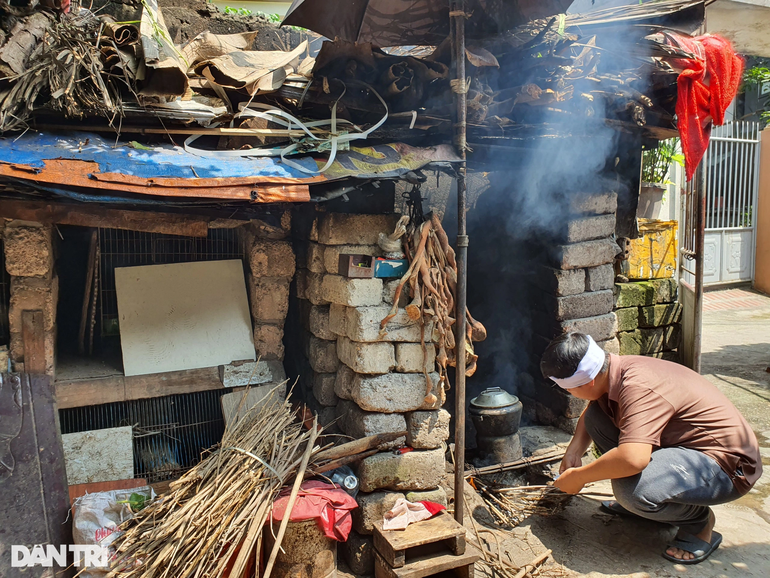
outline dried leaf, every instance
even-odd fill
[[[499,68],[499,63],[496,57],[492,53],[485,49],[480,47],[466,46],[466,56],[471,64],[477,67],[495,67]]]

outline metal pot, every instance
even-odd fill
[[[522,413],[522,405],[518,398],[499,387],[493,387],[485,390],[478,396],[471,400],[469,412],[478,436],[491,437],[509,436],[518,432]]]

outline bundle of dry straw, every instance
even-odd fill
[[[219,447],[179,480],[171,484],[170,492],[140,512],[124,526],[125,533],[114,542],[117,552],[117,559],[108,576],[126,578],[177,578],[242,576],[254,564],[260,550],[262,531],[276,497],[286,483],[303,477],[311,455],[319,451],[315,444],[318,433],[317,427],[305,430],[288,403],[274,395],[263,406],[252,408],[233,428],[226,431]]]
[[[546,485],[506,487],[493,487],[485,484],[476,478],[474,483],[491,512],[501,526],[511,528],[518,526],[523,520],[532,515],[548,516],[563,510],[567,502],[572,496],[552,486]]]

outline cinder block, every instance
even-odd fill
[[[373,539],[371,536],[362,535],[355,531],[351,531],[346,541],[339,544],[344,559],[353,575],[358,577],[374,575],[374,563],[375,565]]]
[[[630,307],[626,308],[615,309],[614,313],[617,319],[617,327],[618,331],[632,331],[638,328],[639,324],[639,307]]]
[[[334,391],[334,385],[336,377],[336,373],[316,373],[313,378],[313,394],[316,400],[324,407],[336,407],[339,401],[339,399]]]
[[[22,332],[22,312],[26,310],[39,310],[43,311],[44,328],[47,332],[53,330],[55,326],[57,309],[59,284],[58,277],[54,276],[50,278],[12,277],[10,287],[10,302],[8,312],[8,324],[11,332]]]
[[[387,414],[375,412],[367,412],[363,410],[353,401],[341,400],[337,406],[337,414],[340,426],[344,433],[352,438],[357,439],[379,434],[404,431],[407,429],[404,414]],[[402,447],[406,441],[405,437],[401,437],[386,445],[386,447]]]
[[[327,245],[377,245],[379,233],[391,234],[400,215],[395,214],[383,215],[350,214],[336,213],[326,213],[320,218],[318,228],[318,242]]]
[[[406,373],[421,373],[425,371],[431,372],[435,371],[435,360],[436,356],[435,345],[431,343],[425,344],[425,352],[423,352],[423,346],[419,343],[396,343],[395,347],[396,363],[396,371]]]
[[[333,303],[329,307],[329,330],[337,336],[347,336],[347,314],[348,308],[347,306]]]
[[[444,448],[439,448],[434,450],[414,451],[400,455],[387,452],[380,452],[361,461],[358,470],[361,492],[372,492],[379,489],[406,490],[429,490],[438,487],[445,473]]]
[[[9,275],[24,277],[47,276],[53,271],[52,227],[36,223],[17,221],[12,221],[4,229],[5,266]]]
[[[559,246],[555,252],[555,263],[559,269],[565,270],[595,267],[613,262],[616,254],[620,251],[619,245],[610,239],[602,239]]]
[[[383,331],[380,327],[381,321],[390,314],[391,306],[385,305],[381,306],[348,308],[346,315],[346,334],[351,340],[363,342],[383,341],[394,342],[419,342],[421,335],[421,326],[419,322],[410,319],[405,309],[398,309],[396,315],[389,320]],[[430,340],[432,324],[425,328],[426,341]]]
[[[586,291],[598,291],[602,290],[613,289],[615,276],[613,264],[608,264],[586,269]]]
[[[407,414],[406,422],[407,436],[406,444],[416,449],[433,449],[441,447],[444,442],[449,438],[450,415],[448,411],[441,409],[436,411],[418,411]]]
[[[263,324],[259,324],[254,326],[254,342],[255,348],[259,356],[264,360],[282,360],[284,356],[283,333],[283,329],[275,325]]]
[[[537,273],[533,277],[533,283],[551,294],[558,296],[565,296],[579,294],[584,292],[586,287],[586,275],[584,269],[561,270],[546,266],[542,266],[537,269]]]
[[[333,373],[337,371],[339,364],[337,345],[336,341],[331,341],[320,339],[314,336],[309,336],[309,342],[308,357],[311,366],[316,373]]]
[[[336,395],[343,400],[352,400],[352,389],[355,376],[355,372],[344,364],[341,364],[336,374],[334,389]]]
[[[616,318],[612,312],[599,316],[562,321],[560,325],[563,333],[572,332],[580,332],[591,336],[597,342],[609,339],[615,336],[617,332]]]
[[[362,374],[385,374],[394,368],[396,364],[395,355],[393,344],[384,342],[370,343],[362,343],[352,341],[346,337],[340,337],[337,342],[337,354],[342,362],[356,372]]]
[[[306,260],[307,269],[314,273],[318,273],[320,274],[325,273],[324,260],[325,247],[324,246],[314,242],[308,242]]]
[[[616,220],[614,213],[610,214],[573,218],[568,222],[566,233],[564,240],[568,243],[573,243],[609,237],[614,233]]]
[[[615,284],[615,307],[621,308],[647,306],[655,304],[656,294],[654,286],[649,282],[633,282],[629,283],[619,283]]]
[[[679,322],[682,312],[682,306],[678,303],[671,303],[642,307],[638,308],[639,314],[638,322],[640,327],[648,328],[651,327],[659,327],[673,324]]]
[[[601,193],[590,193],[574,194],[569,197],[569,208],[571,213],[588,214],[614,214],[617,209],[617,192],[605,192]]]
[[[563,321],[604,315],[613,311],[613,295],[612,291],[607,290],[603,291],[591,292],[568,296],[555,298],[547,302],[551,311],[558,321]]]
[[[397,288],[401,281],[401,279],[394,279],[390,280],[384,280],[383,287],[383,302],[392,306]],[[399,307],[404,308],[410,301],[408,294],[408,287],[405,285],[400,294],[399,299]]]
[[[427,501],[440,504],[444,506],[448,506],[448,497],[446,491],[441,486],[433,490],[406,492],[406,499],[411,502],[416,502]]]
[[[267,323],[281,325],[285,322],[289,303],[289,279],[269,277],[252,277],[250,285],[251,295],[251,310],[254,323]]]
[[[326,274],[323,279],[321,287],[321,297],[325,302],[345,305],[353,307],[380,305],[382,298],[382,279],[353,279],[340,276]]]
[[[305,298],[310,301],[314,305],[323,305],[330,304],[328,300],[324,298],[323,291],[323,282],[326,275],[314,273],[308,271],[305,275],[306,282],[305,294]]]
[[[438,409],[438,407],[426,407],[425,401],[426,389],[426,378],[421,374],[390,373],[382,375],[371,376],[355,374],[351,388],[351,397],[363,410],[387,413],[403,413],[423,409]],[[429,374],[433,382],[433,394],[438,396],[437,388],[439,380],[438,374]]]
[[[291,279],[295,272],[295,257],[291,244],[286,241],[276,241],[258,238],[254,238],[253,243],[249,251],[249,262],[252,274],[256,277],[279,277]]]
[[[320,339],[329,340],[336,340],[337,336],[331,331],[329,322],[330,316],[330,306],[320,306],[312,305],[310,309],[308,317],[309,329],[313,334]]]
[[[369,493],[363,491],[355,497],[359,507],[352,510],[353,524],[353,529],[358,533],[364,535],[372,535],[374,524],[383,520],[384,514],[390,510],[398,500],[405,498],[404,494],[399,492],[390,492],[380,491]]]
[[[343,254],[366,255],[373,256],[382,254],[378,245],[374,244],[372,245],[344,245],[328,246],[324,247],[324,256],[323,261],[325,272],[336,275],[339,274],[339,256]]]

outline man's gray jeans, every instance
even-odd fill
[[[680,447],[669,447],[653,451],[649,465],[640,473],[626,478],[612,479],[612,486],[616,501],[632,513],[644,518],[678,526],[681,531],[697,534],[707,525],[709,513],[708,506],[729,502],[740,497],[730,478],[713,459],[699,451]],[[586,411],[585,426],[590,436],[601,452],[605,453],[618,446],[619,430],[596,403],[591,403]]]

